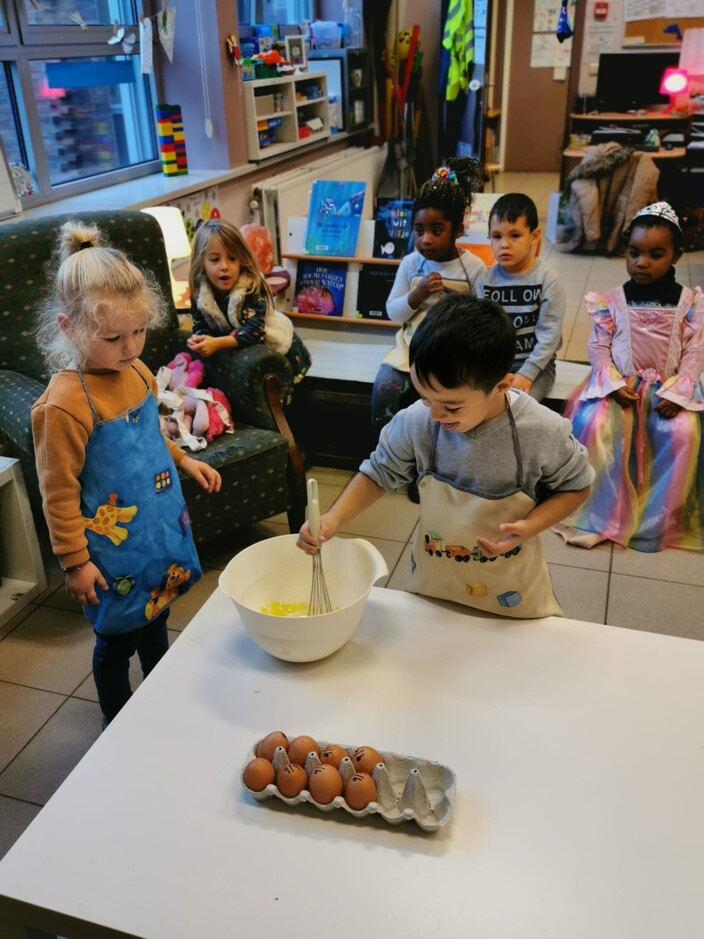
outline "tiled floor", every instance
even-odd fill
[[[91,674],[92,634],[79,609],[67,599],[55,562],[47,563],[50,585],[45,594],[14,620],[0,628],[0,857],[5,853],[100,734],[100,715]],[[648,556],[603,545],[590,551],[564,545],[558,537],[548,533],[543,537],[557,595],[567,616],[612,626],[649,630],[704,640],[704,556],[672,551]],[[562,277],[568,302],[562,357],[586,362],[587,319],[582,299],[585,288],[616,285],[625,279],[624,260],[562,254],[546,240],[542,254]],[[386,558],[391,573],[385,586],[401,590],[408,566],[411,539],[417,519],[417,509],[404,495],[386,496],[349,526],[348,534],[364,536],[377,545]],[[169,626],[174,641],[216,586],[219,572],[233,554],[253,540],[287,532],[284,518],[277,518],[202,552],[205,579],[175,605]],[[558,183],[554,174],[498,174],[496,191],[524,190],[533,196],[544,220],[549,196]],[[324,508],[332,502],[351,475],[348,471],[315,468]],[[677,269],[683,283],[704,283],[704,252],[684,256]],[[140,680],[134,667],[134,685]]]

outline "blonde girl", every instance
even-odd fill
[[[176,467],[213,492],[220,490],[220,474],[164,439],[159,430],[155,377],[140,360],[148,328],[160,326],[164,315],[160,294],[152,279],[119,251],[108,246],[102,233],[93,225],[72,219],[62,226],[57,244],[57,269],[52,294],[41,315],[36,338],[55,374],[31,412],[38,475],[52,548],[65,574],[68,595],[82,605],[96,636],[92,667],[105,727],[131,695],[128,673],[130,655],[137,651],[145,677],[168,649],[166,622],[171,602],[202,577]]]
[[[293,370],[294,381],[300,381],[310,366],[310,355],[295,331],[288,317],[276,310],[270,290],[249,247],[236,227],[221,219],[213,219],[202,225],[197,231],[193,242],[189,282],[192,301],[193,334],[188,341],[189,350],[206,358],[218,352],[264,343],[286,356]]]

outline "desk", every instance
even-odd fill
[[[673,147],[672,149],[660,148],[656,151],[652,151],[634,150],[635,153],[647,153],[653,160],[674,159],[684,159],[687,154],[687,149],[684,147]],[[563,156],[566,158],[574,158],[580,160],[584,157],[587,148],[568,147],[563,150]]]
[[[344,939],[469,939],[654,939],[701,936],[701,882],[704,863],[704,814],[701,809],[704,745],[701,699],[704,682],[704,643],[556,618],[527,622],[490,618],[396,591],[373,588],[362,623],[350,643],[328,660],[301,665],[278,661],[255,647],[242,628],[231,602],[217,591],[0,864],[0,936],[22,937],[21,923],[77,939],[124,936],[160,939],[327,934]],[[249,746],[273,728],[434,759],[452,766],[458,776],[455,807],[446,827],[427,835],[411,822],[393,828],[376,817],[359,822],[341,811],[324,814],[309,805],[293,810],[275,799],[258,804],[242,788],[238,777]]]

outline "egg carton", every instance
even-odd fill
[[[244,768],[256,755],[257,742],[250,750],[243,766],[241,776],[243,787],[259,802],[275,796],[292,807],[307,802],[324,812],[342,809],[359,819],[376,813],[393,826],[408,821],[414,821],[426,832],[434,831],[447,823],[454,804],[456,785],[455,773],[446,765],[422,758],[402,755],[387,751],[379,751],[383,761],[375,765],[372,775],[377,787],[377,799],[360,810],[353,810],[342,796],[336,796],[328,805],[315,802],[307,788],[291,799],[283,795],[273,782],[260,791],[255,791],[246,786],[243,779]],[[340,763],[339,770],[345,785],[355,771],[351,758],[357,747],[341,744],[348,754]],[[290,762],[286,749],[277,746],[272,761],[277,774],[282,767]],[[316,751],[311,751],[306,759],[305,768],[308,777],[315,767],[322,764]],[[326,741],[317,741],[321,751],[330,744]]]

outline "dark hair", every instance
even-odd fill
[[[410,344],[409,361],[414,368],[418,379],[424,385],[432,384],[432,378],[446,388],[454,388],[465,385],[488,394],[511,369],[515,354],[515,331],[512,323],[502,307],[493,301],[478,299],[465,294],[451,294],[443,297],[435,303],[416,329]]]
[[[450,221],[455,229],[462,224],[466,210],[471,207],[475,190],[483,185],[484,177],[484,167],[477,161],[468,157],[453,157],[435,171],[434,175],[420,186],[414,199],[413,210],[414,218],[418,211],[427,208],[437,209]],[[454,180],[449,174],[454,174]]]
[[[538,212],[535,204],[531,198],[522,193],[515,192],[502,195],[492,206],[489,222],[494,218],[498,221],[516,222],[520,217],[524,217],[531,232],[539,227]]]
[[[623,237],[628,244],[633,230],[637,228],[647,229],[656,228],[663,228],[667,230],[671,233],[675,252],[681,251],[684,246],[684,235],[682,231],[670,221],[661,216],[651,215],[642,215],[637,217],[623,233]]]

